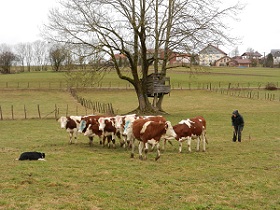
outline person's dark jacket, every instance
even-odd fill
[[[232,120],[232,126],[238,127],[236,126],[244,126],[244,120],[242,116],[242,114],[241,116],[237,110],[232,113],[236,115],[236,118],[233,114],[231,118]]]

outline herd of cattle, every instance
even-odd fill
[[[167,141],[172,144],[170,140],[175,139],[179,142],[179,152],[182,152],[182,143],[186,140],[188,145],[188,149],[191,153],[191,139],[197,139],[197,151],[200,151],[200,141],[202,141],[203,151],[205,151],[207,142],[206,133],[206,122],[204,118],[200,116],[183,120],[182,120],[176,125],[172,126],[170,121],[168,121],[162,116],[140,116],[133,114],[129,115],[106,116],[102,115],[74,116],[60,117],[58,121],[63,129],[65,129],[69,134],[69,144],[73,143],[73,137],[77,142],[77,137],[78,133],[82,133],[89,138],[89,144],[92,145],[94,136],[98,136],[100,144],[116,147],[116,139],[119,139],[121,147],[127,147],[131,148],[131,157],[134,157],[135,140],[139,141],[138,149],[140,159],[146,159],[148,150],[150,145],[152,149],[156,147],[157,149],[157,155],[155,159],[157,161],[160,157],[160,139],[162,139],[165,145]],[[145,155],[143,158],[143,151],[144,150]]]

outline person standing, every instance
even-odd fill
[[[238,111],[239,110],[234,110],[236,111],[233,111],[231,119],[233,128],[234,128],[233,134],[233,138],[232,141],[235,142],[236,142],[237,139],[239,143],[240,141],[241,143],[241,136],[242,136],[241,134],[243,130],[244,126],[244,120],[242,116]]]

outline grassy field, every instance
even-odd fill
[[[192,145],[193,153],[187,152],[187,145],[184,144],[182,153],[178,154],[178,144],[168,145],[158,161],[154,161],[155,152],[149,152],[147,161],[140,161],[137,156],[133,159],[130,158],[130,151],[122,148],[111,149],[103,148],[95,139],[93,147],[89,147],[87,138],[80,135],[76,144],[69,145],[66,131],[59,128],[59,124],[53,119],[6,120],[0,121],[1,136],[0,141],[1,164],[2,168],[0,186],[1,195],[0,204],[0,209],[124,209],[201,209],[246,209],[250,210],[275,209],[280,209],[280,180],[279,176],[280,148],[280,132],[279,128],[280,118],[280,109],[279,102],[247,99],[201,90],[180,90],[174,90],[165,98],[163,107],[169,114],[165,117],[175,124],[181,119],[197,115],[203,115],[207,121],[207,133],[209,141],[205,152],[195,152],[196,141]],[[68,114],[76,114],[77,106],[80,114],[84,114],[83,110],[68,93],[61,90],[8,90],[4,88],[0,93],[2,107],[10,107],[11,103],[19,107],[26,103],[35,106],[39,103],[51,112],[55,103],[64,108],[69,103]],[[123,90],[115,92],[108,90],[88,90],[78,92],[86,98],[103,102],[111,102],[118,114],[125,113],[136,107],[135,94],[132,90]],[[230,120],[231,112],[235,109],[239,109],[245,120],[245,125],[242,143],[231,143],[232,131]],[[15,160],[22,151],[45,151],[47,161],[21,162]],[[267,78],[255,76],[252,78],[259,78],[257,82],[263,82],[268,78],[280,77],[277,71],[271,71]],[[236,83],[242,78],[242,74],[237,73],[233,79]],[[214,81],[219,74],[211,74],[207,81]],[[37,80],[49,82],[46,76]],[[206,75],[196,74],[199,80]],[[64,77],[60,74],[52,74],[56,77]],[[229,80],[229,76],[225,75],[224,81]],[[65,109],[61,108],[61,114],[64,115]],[[261,69],[254,73],[260,75]],[[0,81],[2,81],[4,75],[0,75]],[[177,75],[182,73],[173,72]]]

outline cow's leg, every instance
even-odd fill
[[[182,151],[183,142],[180,138],[178,142],[179,142],[179,153],[183,152]]]
[[[155,146],[155,144],[151,144],[151,148],[150,151],[152,152],[154,150]]]
[[[163,140],[162,150],[165,150],[165,147],[167,139],[165,137]]]
[[[104,148],[105,146],[106,140],[106,136],[104,135],[102,135],[102,144]]]
[[[158,142],[156,146],[157,146],[157,155],[155,159],[157,161],[160,157],[161,153],[160,155],[160,144]]]
[[[187,140],[188,148],[189,152],[191,152],[191,144],[192,138],[190,137],[189,136]]]
[[[116,147],[115,141],[116,142],[115,138],[116,138],[115,134],[112,134],[111,136],[112,140],[113,148],[117,148]]]
[[[102,140],[103,136],[101,135],[99,135],[99,144],[102,145],[103,143],[103,138]]]
[[[107,147],[110,148],[110,144],[112,140],[112,135],[107,135],[109,136],[104,136],[105,140],[104,141],[105,144],[106,140],[107,138]]]
[[[74,134],[75,143],[77,143],[77,139],[78,131],[76,130],[75,129]]]
[[[139,155],[139,159],[143,160],[143,156],[142,152],[144,147],[144,143],[141,141],[140,140],[138,147]]]
[[[69,144],[72,144],[73,133],[71,132],[69,132]]]
[[[121,147],[126,148],[126,147],[128,144],[127,140],[127,136],[126,135],[122,135],[123,143],[122,141]]]
[[[145,155],[144,159],[147,159],[147,155],[149,148],[149,144],[150,143],[147,142],[143,143],[143,144]],[[152,144],[152,148],[154,148],[154,144]]]
[[[134,137],[132,140],[131,138],[129,142],[131,143],[131,158],[134,158],[134,152],[135,146],[134,139],[135,141]]]
[[[197,139],[197,146],[196,150],[199,151],[200,151],[200,144],[201,136],[198,136]]]
[[[89,139],[89,145],[92,146],[93,144],[93,137],[92,136],[88,137]]]
[[[202,136],[203,152],[207,151],[206,150],[206,140],[205,133],[203,133]]]

